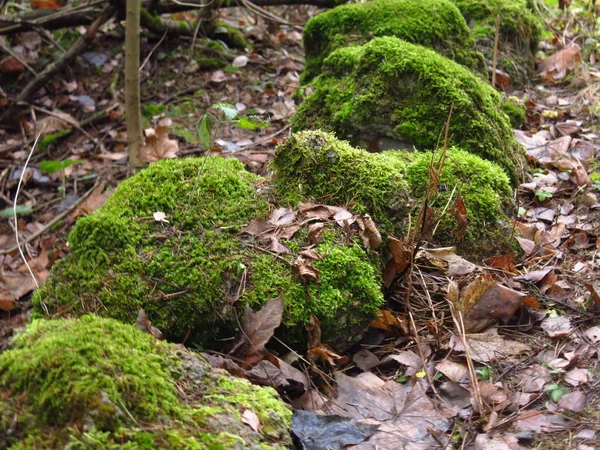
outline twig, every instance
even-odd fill
[[[99,183],[96,183],[92,188],[88,190],[85,194],[72,205],[64,211],[56,216],[37,231],[31,235],[26,238],[22,243],[26,244],[32,241],[43,234],[69,214],[88,198]],[[0,255],[4,254],[8,254],[18,249],[20,250],[18,239],[17,241],[17,245],[9,248],[0,250]],[[15,204],[17,199],[18,193],[18,188],[15,197]],[[21,177],[22,177],[25,172],[24,168]],[[35,148],[35,142],[34,145]]]
[[[167,35],[166,29],[162,37],[149,53],[141,65],[139,69],[140,73],[144,67],[147,63],[152,55],[160,45],[163,41]]]
[[[276,132],[266,136],[252,143],[241,147],[242,150],[247,150],[253,147],[255,147],[267,142],[279,135],[290,129],[291,125],[288,124],[280,130]]]
[[[493,51],[492,74],[492,86],[496,89],[496,74],[498,54],[498,48],[500,31],[500,27],[501,19],[500,14],[496,14],[495,19],[495,26],[494,47]]]

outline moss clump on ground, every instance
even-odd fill
[[[319,131],[306,131],[295,134],[284,143],[279,145],[272,165],[275,172],[273,181],[279,193],[292,201],[296,198],[310,196],[340,205],[346,205],[352,210],[369,213],[377,221],[383,225],[383,230],[402,237],[406,232],[408,213],[416,218],[426,190],[432,156],[430,152],[387,151],[375,154],[351,147],[347,142],[337,140],[333,134]],[[463,253],[472,256],[479,256],[498,249],[506,249],[509,244],[509,233],[505,233],[512,202],[511,198],[512,192],[508,178],[502,169],[497,165],[465,151],[453,148],[448,150],[448,156],[440,178],[440,190],[430,201],[440,223],[434,237],[437,243],[444,245],[458,245]],[[459,220],[448,212],[457,196],[457,191],[461,194],[468,212],[468,227],[463,239],[457,239],[453,232],[457,226]]]
[[[200,358],[172,345],[159,342],[150,335],[114,320],[89,315],[76,320],[36,321],[14,339],[12,347],[0,355],[0,440],[8,449],[64,448],[131,449],[263,449],[290,448],[291,411],[280,399],[273,389],[253,386],[246,381],[214,373],[209,365]],[[241,421],[242,414],[248,410],[256,414],[260,422],[260,432],[255,432]]]
[[[542,22],[530,6],[530,2],[526,0],[453,0],[465,19],[472,31],[477,44],[476,48],[483,53],[490,67],[492,66],[496,21],[496,16],[500,16],[499,39],[499,49],[498,68],[508,73],[515,85],[521,86],[527,82],[529,72],[534,69],[535,55],[542,33]]]
[[[355,44],[363,44],[374,37],[393,36],[409,42],[427,47],[472,69],[482,71],[485,67],[482,56],[473,50],[475,42],[467,25],[459,10],[448,0],[377,0],[365,3],[358,3],[342,5],[316,16],[307,23],[303,35],[306,54],[306,66],[301,79],[305,83],[319,75],[324,59],[336,49]]]
[[[434,208],[435,225],[437,229],[434,237],[435,241],[445,245],[456,245],[463,255],[479,258],[503,250],[509,250],[511,245],[510,230],[510,215],[514,207],[512,197],[512,190],[507,176],[499,166],[462,150],[453,148],[448,150],[439,181],[438,191],[431,200],[430,206]],[[431,152],[415,153],[412,161],[406,166],[405,177],[418,204],[422,203],[429,178],[430,167],[433,161],[437,164],[441,152],[437,151],[435,158]],[[456,233],[459,223],[459,218],[452,214],[458,193],[461,197],[467,210],[467,226],[465,235],[459,238]]]
[[[526,120],[526,108],[522,105],[518,103],[519,99],[513,100],[509,98],[508,100],[502,102],[502,109],[509,118],[512,127],[516,129],[520,127],[525,124]]]
[[[347,142],[338,140],[334,134],[320,131],[306,131],[294,134],[286,141],[278,146],[272,166],[275,172],[273,182],[278,192],[286,196],[286,200],[293,203],[308,196],[314,198],[320,202],[345,206],[358,213],[369,213],[375,221],[389,228],[402,221],[408,212],[409,190],[403,175],[406,158],[404,153],[373,154],[353,147]]]
[[[245,171],[239,161],[215,157],[206,159],[167,160],[154,164],[122,183],[102,208],[92,215],[79,220],[69,237],[71,253],[55,265],[48,281],[35,295],[34,302],[39,312],[46,306],[51,314],[79,315],[92,312],[133,324],[141,306],[154,324],[171,340],[213,347],[217,339],[236,335],[237,317],[247,303],[256,309],[271,299],[282,297],[285,303],[281,338],[288,344],[302,349],[306,341],[286,339],[286,330],[303,330],[313,312],[321,320],[324,342],[345,347],[358,339],[383,301],[375,259],[356,243],[349,242],[341,228],[328,224],[328,238],[313,249],[323,257],[315,265],[322,265],[324,270],[338,270],[355,278],[351,283],[338,274],[322,273],[321,280],[303,283],[293,275],[292,264],[299,250],[308,244],[306,234],[300,233],[289,241],[289,247],[298,250],[282,257],[269,253],[258,239],[239,231],[254,219],[266,219],[274,205],[270,204],[265,193],[259,193],[255,185],[263,179]],[[153,212],[165,212],[167,222],[154,221]],[[353,325],[358,333],[352,335],[344,330]],[[301,331],[288,336],[302,336]]]
[[[449,131],[450,143],[498,164],[507,172],[513,181],[519,180],[523,161],[523,151],[515,139],[507,116],[502,112],[500,96],[494,89],[460,65],[429,50],[391,37],[376,38],[363,46],[352,46],[337,50],[325,60],[322,74],[313,81],[314,91],[299,107],[293,119],[293,130],[318,129],[336,132],[339,137],[366,148],[380,137],[384,136],[398,141],[398,148],[410,148],[411,143],[420,150],[436,148],[443,140],[444,129],[452,106],[452,112]]]

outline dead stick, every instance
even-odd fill
[[[495,18],[495,26],[494,47],[493,51],[492,74],[492,86],[496,89],[496,75],[498,55],[498,49],[500,29],[500,25],[501,19],[500,14],[497,14]]]

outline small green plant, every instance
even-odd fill
[[[539,201],[543,202],[548,199],[553,197],[553,195],[551,192],[545,191],[540,189],[540,190],[535,191],[535,196]]]
[[[552,383],[545,387],[544,391],[549,393],[550,397],[553,402],[558,403],[562,398],[562,397],[570,392],[568,388],[557,383]]]
[[[39,168],[40,170],[49,174],[52,174],[57,172],[61,172],[61,179],[62,183],[59,189],[64,198],[66,191],[66,177],[65,170],[69,167],[74,164],[78,164],[84,162],[83,160],[77,160],[67,159],[63,161],[51,160],[45,160],[39,163]]]
[[[488,381],[492,379],[493,375],[493,368],[487,365],[483,367],[476,370],[476,372],[478,380],[483,381]]]

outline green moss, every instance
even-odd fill
[[[490,67],[492,66],[496,16],[500,16],[499,41],[499,67],[509,73],[515,85],[520,86],[527,82],[528,74],[534,67],[535,55],[542,33],[542,21],[536,14],[527,0],[452,0],[456,5],[472,30],[477,43],[476,48],[483,53]]]
[[[348,143],[336,139],[332,134],[319,131],[310,131],[295,134],[284,143],[279,145],[272,165],[275,173],[273,181],[278,193],[293,202],[295,198],[311,196],[339,205],[346,205],[352,210],[370,214],[378,222],[383,225],[382,230],[402,237],[407,232],[409,212],[415,218],[420,208],[428,182],[431,153],[395,151],[387,151],[375,154],[351,147]],[[506,233],[512,204],[512,192],[508,178],[503,170],[495,164],[462,150],[451,148],[440,178],[440,189],[431,203],[440,222],[434,239],[443,245],[458,245],[463,254],[478,256],[500,249],[507,249],[510,232]],[[468,210],[468,224],[466,236],[460,241],[453,233],[457,226],[457,219],[448,212],[459,191]],[[357,277],[347,276],[349,280]]]
[[[167,160],[154,164],[122,183],[101,209],[92,215],[79,220],[69,237],[70,255],[55,264],[49,281],[35,294],[34,303],[40,311],[47,307],[52,314],[78,315],[91,312],[133,323],[141,306],[145,309],[154,325],[163,331],[168,339],[179,342],[183,340],[207,347],[215,346],[218,339],[235,335],[239,309],[248,303],[257,308],[272,298],[285,297],[284,321],[288,327],[302,330],[313,311],[322,321],[324,334],[334,339],[343,329],[342,315],[356,322],[368,323],[371,314],[382,303],[378,275],[363,268],[375,262],[364,250],[349,248],[355,260],[340,262],[362,268],[364,290],[359,292],[352,284],[334,275],[324,276],[321,282],[301,283],[293,274],[291,263],[297,252],[307,244],[306,235],[299,233],[290,247],[297,249],[286,261],[259,250],[261,244],[240,233],[241,228],[255,218],[266,218],[272,206],[265,193],[258,194],[255,185],[263,180],[245,171],[240,163],[233,159],[210,158],[206,159]],[[333,230],[339,246],[346,246],[342,229]],[[165,212],[168,223],[155,222],[153,212]],[[316,247],[316,251],[324,255],[324,261],[333,258],[326,247]],[[286,341],[287,344],[304,348],[304,340]],[[365,308],[350,308],[352,301],[359,301]],[[358,339],[361,335],[353,334],[350,339]]]
[[[323,60],[336,49],[351,45],[360,45],[375,37],[392,36],[433,49],[439,53],[471,68],[482,72],[485,68],[482,57],[472,49],[475,43],[469,29],[459,11],[449,0],[376,0],[372,2],[345,4],[318,15],[307,23],[303,35],[306,54],[306,66],[302,76],[302,83],[308,82],[320,74]]]
[[[162,343],[130,326],[110,319],[102,319],[96,316],[85,316],[77,320],[36,321],[13,340],[13,348],[0,355],[0,431],[0,439],[11,449],[57,448],[146,449],[171,448],[175,449],[284,448],[291,444],[288,433],[292,413],[272,389],[253,386],[244,380],[215,374],[203,360],[174,346]],[[239,420],[246,409],[256,414],[264,430],[259,433],[252,431]]]
[[[509,118],[512,127],[516,129],[521,127],[525,123],[526,119],[526,110],[524,106],[519,104],[517,98],[517,101],[513,101],[512,98],[502,102],[502,109]]]
[[[384,136],[397,141],[397,148],[410,148],[411,144],[420,149],[432,149],[441,143],[445,124],[452,106],[452,113],[449,131],[450,142],[499,165],[506,170],[514,182],[520,179],[523,151],[515,139],[507,116],[502,112],[500,97],[496,91],[462,66],[427,49],[391,37],[376,38],[363,46],[352,46],[337,50],[325,60],[322,75],[313,81],[314,91],[299,107],[293,119],[293,130],[320,129],[336,132],[339,137],[349,140],[352,144],[366,146],[365,142]]]
[[[457,245],[461,254],[478,258],[500,251],[510,250],[510,216],[514,208],[509,180],[503,170],[497,165],[461,150],[453,148],[448,150],[443,169],[439,179],[439,188],[430,205],[434,208],[435,224],[439,223],[434,239],[439,243]],[[429,169],[433,158],[430,152],[414,153],[414,161],[407,165],[405,177],[418,204],[422,202],[429,177]],[[458,225],[458,219],[449,212],[452,208],[457,197],[459,192],[466,206],[468,226],[464,238],[458,240],[454,232]]]
[[[222,68],[227,65],[227,61],[221,58],[217,57],[201,56],[194,59],[198,62],[201,70],[214,70]]]
[[[52,133],[45,136],[40,140],[39,147],[40,150],[44,150],[48,148],[48,146],[55,142],[63,137],[70,135],[72,133],[72,129],[69,128]]]
[[[213,39],[217,39],[223,42],[232,48],[241,49],[249,48],[249,44],[241,31],[237,28],[222,21],[217,21],[208,33],[209,37]]]
[[[338,140],[333,134],[319,131],[307,131],[294,134],[288,140],[277,147],[275,158],[271,165],[275,173],[273,181],[279,193],[285,195],[287,201],[293,203],[307,196],[313,197],[320,202],[346,206],[358,213],[368,213],[379,223],[390,228],[395,221],[403,219],[408,209],[408,187],[403,175],[405,161],[402,153],[380,155],[367,153],[363,150],[351,147],[347,142]]]

